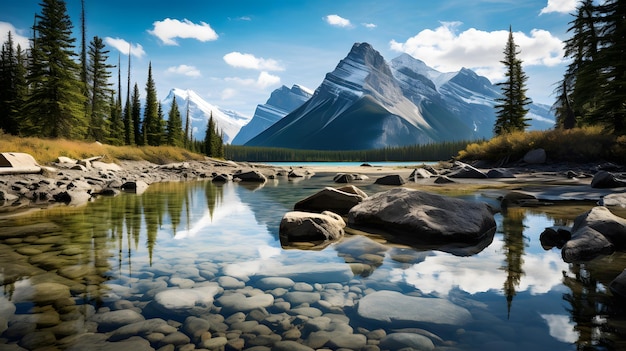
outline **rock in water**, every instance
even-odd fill
[[[487,204],[438,195],[425,192],[401,188],[397,188],[371,196],[350,210],[348,217],[349,223],[358,226],[382,229],[392,234],[398,234],[410,240],[425,244],[470,243],[478,243],[493,232],[496,226],[492,210]]]
[[[355,187],[350,188],[346,187],[340,189],[336,189],[331,187],[326,187],[326,188],[302,200],[295,204],[294,210],[299,211],[311,211],[316,212],[331,211],[340,214],[347,214],[350,209],[362,201],[367,196]]]
[[[335,240],[341,238],[344,234],[345,221],[338,215],[331,212],[325,211],[321,214],[295,211],[286,213],[281,221],[279,230],[281,242],[310,241],[316,241]]]

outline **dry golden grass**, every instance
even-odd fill
[[[203,160],[204,156],[184,149],[170,146],[144,146],[140,147],[130,146],[117,146],[107,145],[91,142],[73,141],[62,139],[44,139],[29,137],[23,138],[0,133],[0,152],[22,152],[30,154],[41,164],[48,164],[55,161],[60,156],[64,156],[76,159],[82,159],[97,156],[105,156],[103,161],[110,162],[116,162],[122,160],[145,160],[157,164],[161,164],[191,160]]]
[[[626,136],[617,137],[607,132],[600,127],[585,127],[566,130],[558,129],[545,131],[517,132],[495,137],[487,141],[470,144],[463,150],[459,152],[458,159],[489,160],[497,161],[507,158],[512,161],[522,158],[526,152],[538,148],[544,148],[549,158],[554,161],[587,162],[601,160],[623,162],[626,158]]]

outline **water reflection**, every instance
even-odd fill
[[[280,218],[299,200],[328,185],[331,179],[311,179],[297,184],[285,178],[250,187],[237,183],[216,184],[209,182],[154,184],[141,195],[124,194],[115,198],[102,198],[86,207],[54,209],[0,221],[0,268],[4,295],[0,300],[13,302],[18,314],[36,313],[33,306],[50,306],[64,317],[70,307],[38,297],[37,286],[45,282],[68,286],[67,298],[77,297],[72,308],[87,321],[90,307],[110,306],[121,299],[134,300],[144,299],[160,289],[189,287],[227,275],[252,283],[261,276],[295,274],[308,269],[310,283],[340,282],[358,299],[349,284],[359,284],[359,291],[387,289],[417,295],[446,298],[470,310],[476,323],[466,327],[464,336],[455,332],[446,336],[460,349],[482,349],[485,344],[495,341],[518,345],[518,349],[528,348],[554,350],[620,349],[626,339],[626,325],[623,306],[608,294],[608,283],[626,267],[626,255],[619,253],[582,264],[565,264],[558,249],[544,251],[538,237],[546,227],[571,224],[573,216],[571,207],[560,213],[541,209],[511,208],[496,217],[498,230],[486,245],[467,257],[390,242],[381,237],[361,235],[356,232],[318,252],[282,249],[278,237]],[[576,207],[577,214],[585,207]]]

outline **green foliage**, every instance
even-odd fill
[[[79,81],[79,66],[72,58],[76,55],[73,51],[75,39],[71,35],[72,24],[67,13],[65,2],[58,0],[42,0],[42,13],[36,16],[35,33],[31,50],[31,57],[28,78],[28,83],[31,89],[26,105],[29,122],[27,134],[48,137],[83,138],[86,134],[87,123],[84,111],[85,96],[81,87],[85,86]]]
[[[214,120],[211,112],[207,127],[205,134],[205,138],[203,144],[203,151],[208,157],[223,158],[225,155],[225,151],[223,141],[223,134],[217,130],[217,126]]]
[[[235,145],[225,145],[225,158],[236,161],[263,162],[310,162],[321,161],[358,162],[393,161],[438,161],[452,158],[468,145],[469,141],[447,142],[396,147],[390,147],[381,149],[365,150],[334,151],[322,150],[303,150],[279,148],[241,146]]]
[[[135,84],[133,90],[131,100],[130,111],[131,113],[130,118],[132,122],[132,132],[134,136],[133,145],[144,145],[144,139],[141,132],[141,105],[139,89],[137,84]]]
[[[174,95],[172,102],[170,110],[168,114],[167,126],[166,141],[168,145],[177,146],[183,146],[184,142],[183,137],[182,123],[182,119],[176,99]]]
[[[495,106],[496,110],[496,120],[494,128],[494,134],[500,135],[517,131],[523,131],[528,125],[526,115],[529,110],[525,107],[532,102],[526,95],[526,85],[527,77],[522,68],[522,61],[516,57],[520,53],[514,40],[512,31],[510,27],[508,40],[504,52],[505,58],[502,62],[506,68],[506,81],[496,84],[501,87],[504,98],[496,99],[499,103]]]
[[[88,110],[89,114],[88,139],[104,141],[109,134],[109,116],[111,116],[110,96],[112,92],[109,81],[111,75],[109,70],[114,67],[106,63],[109,51],[105,49],[105,46],[101,38],[95,36],[90,43],[88,54],[89,59],[87,67],[88,93]]]
[[[150,62],[148,73],[148,77],[146,85],[146,103],[144,111],[143,130],[144,144],[155,146],[160,144],[163,134],[163,128],[159,114],[159,103],[157,97],[156,86],[152,74],[152,67]]]

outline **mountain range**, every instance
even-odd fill
[[[266,103],[258,105],[252,118],[212,105],[190,90],[173,89],[161,103],[166,119],[174,95],[184,122],[188,105],[194,139],[203,139],[210,114],[224,135],[224,143],[305,149],[336,150],[358,150],[446,141],[492,138],[495,119],[495,103],[501,96],[500,89],[487,79],[466,68],[456,72],[440,72],[407,54],[403,54],[388,62],[369,43],[355,43],[346,57],[339,62],[335,69],[327,74],[319,87],[313,92],[301,85],[283,86],[273,91]],[[530,130],[551,128],[555,123],[549,105],[529,104]]]
[[[161,101],[162,109],[166,119],[171,108],[174,97],[176,97],[176,101],[182,118],[184,127],[185,121],[187,114],[187,106],[189,109],[190,125],[193,139],[200,140],[204,140],[209,118],[212,115],[218,129],[223,132],[224,142],[231,143],[242,127],[250,122],[250,117],[241,114],[235,111],[223,109],[207,102],[192,90],[186,90],[176,88],[171,89],[167,97]]]
[[[306,102],[314,93],[308,89],[299,85],[293,85],[291,89],[284,85],[273,91],[265,104],[258,105],[252,118],[249,123],[243,126],[231,144],[240,145],[244,144],[248,141]]]
[[[423,62],[404,53],[388,63],[369,43],[355,43],[348,54],[324,80],[308,101],[248,141],[245,145],[328,150],[353,150],[457,140],[469,140],[492,137],[495,118],[494,106],[497,98],[501,97],[499,89],[486,78],[478,75],[472,70],[464,68],[457,72],[443,73],[429,67]],[[547,105],[533,104],[530,111],[531,129],[546,129],[554,126],[554,119]]]

